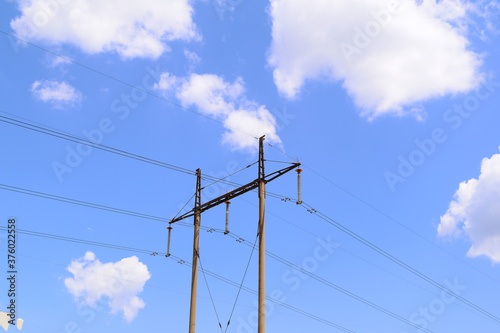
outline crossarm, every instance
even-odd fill
[[[232,199],[243,194],[258,188],[259,184],[259,179],[256,179],[251,182],[236,189],[218,197],[199,206],[198,208],[199,214],[207,210]],[[277,171],[270,174],[263,178],[266,183],[271,181],[292,170],[300,165],[300,163],[296,163],[291,166]],[[195,215],[195,209],[193,208],[192,210],[182,215],[171,220],[168,224],[172,224]]]

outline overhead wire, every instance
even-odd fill
[[[72,142],[78,143],[115,154],[151,164],[163,167],[188,174],[194,175],[194,172],[188,169],[180,167],[136,154],[90,141],[76,136],[52,129],[32,124],[4,116],[0,116],[0,121],[6,123],[23,128],[48,135]],[[1,110],[1,113],[5,111]]]
[[[251,134],[236,128],[231,128],[222,122],[194,110],[190,109],[144,89],[142,89],[89,66],[82,64],[74,60],[42,47],[5,31],[0,30],[0,32],[6,36],[17,40],[71,63],[124,85],[136,89],[149,95],[164,101],[182,109],[193,113],[197,115],[211,120],[224,126],[240,132],[256,139],[258,138]],[[470,264],[464,261],[450,252],[431,241],[422,235],[393,218],[384,213],[375,207],[329,179],[307,166],[304,166],[354,198],[396,223],[405,229],[416,235],[428,243],[441,250],[455,259],[466,265],[479,273],[495,282],[500,283],[497,279],[494,278]],[[272,144],[267,144],[292,160],[298,160]],[[278,197],[271,194],[270,197]]]
[[[228,321],[226,325],[226,328],[224,332],[227,332],[235,309],[239,298],[240,294],[242,288],[249,268],[254,251],[255,250],[258,238],[258,233],[253,244],[247,264],[236,296],[230,315]]]
[[[67,133],[40,125],[35,125],[32,123],[21,121],[13,118],[0,115],[0,122],[3,122],[12,125],[65,140],[95,148],[114,154],[150,164],[166,168],[175,171],[194,176],[195,172],[186,168],[167,163],[123,150],[93,142]],[[202,174],[201,178],[204,180],[212,181],[215,182],[205,187],[211,186],[219,182],[231,186],[239,187],[241,184],[227,180],[231,175],[227,176],[222,179],[213,176]],[[268,192],[267,195],[271,197],[280,199],[289,198],[272,192]],[[248,168],[248,166],[234,173],[235,174]],[[0,109],[1,113],[11,114],[1,109]],[[257,161],[251,165],[258,163]]]
[[[168,100],[162,97],[152,93],[146,90],[138,88],[126,82],[94,69],[90,67],[79,63],[71,59],[58,54],[49,50],[43,48],[37,45],[0,30],[0,32],[7,36],[11,37],[44,51],[77,65],[108,78],[116,81],[120,83],[139,90],[152,96],[156,97],[183,109],[194,113],[198,115],[209,119],[224,125],[223,123],[217,120],[212,118],[190,109],[186,108],[179,104]],[[497,317],[492,315],[487,312],[486,315],[498,322],[500,321]],[[413,230],[412,230],[402,224],[400,225],[415,233]],[[438,246],[432,242],[431,242],[425,238],[422,239],[429,241],[431,245]],[[269,145],[285,154],[287,154],[270,144]],[[469,266],[471,267],[482,273],[482,272],[473,266]],[[248,135],[255,137],[251,134],[240,131]],[[324,219],[326,215],[322,217],[315,212],[315,214],[319,216]],[[193,174],[190,170],[188,174]],[[393,219],[393,220],[399,224],[399,222]],[[423,238],[420,234],[416,233],[418,235]],[[471,304],[465,303],[471,306]],[[92,147],[99,148],[94,146]],[[489,277],[488,275],[485,276]]]
[[[363,204],[384,217],[400,226],[402,228],[416,236],[428,244],[439,250],[471,269],[475,271],[500,285],[500,280],[497,279],[488,274],[462,259],[438,244],[436,244],[420,233],[389,215],[368,202],[332,180],[324,175],[315,170],[306,164],[302,163],[302,167],[309,170],[318,176],[337,188]],[[276,150],[293,161],[298,161],[298,158],[291,156],[281,149],[278,148],[271,144],[267,145]]]
[[[149,219],[149,217],[157,218],[157,217],[140,213],[128,211],[124,211],[119,209],[114,209],[112,210],[108,209],[104,209],[119,213],[129,215],[133,214],[132,216],[140,217],[144,218]],[[233,233],[230,233],[229,236],[237,241],[241,243],[245,242],[245,240]],[[101,209],[102,205],[86,203],[86,207]],[[219,230],[214,228],[204,227],[203,229],[207,231],[215,231],[219,233],[224,233],[224,231],[219,229]],[[68,198],[58,197],[64,199],[70,199],[68,200],[61,200],[68,203],[80,204],[74,200]],[[182,225],[192,227],[192,225],[188,223],[183,223],[179,225]],[[277,256],[270,252],[266,251],[266,254],[272,256]],[[19,191],[21,193],[29,194],[28,192]],[[0,188],[2,188],[6,185],[0,184]],[[316,279],[322,282],[321,278],[317,277]],[[45,198],[49,198],[51,197],[45,196],[41,196]],[[168,219],[163,219],[164,223]],[[283,259],[282,263],[287,260]],[[368,300],[365,304],[369,304]],[[106,208],[111,208],[110,206]],[[254,246],[255,248],[255,243]],[[289,266],[292,267],[294,266]]]
[[[250,164],[245,167],[230,174],[224,177],[217,180],[212,183],[201,188],[201,190],[205,189],[218,183],[243,171],[258,163],[258,161],[255,162]]]
[[[15,229],[18,233],[39,237],[89,245],[133,252],[140,253],[149,254],[152,256],[159,256],[166,257],[166,253],[159,251],[154,251],[130,247],[98,242],[91,241],[69,237],[33,231],[21,229]],[[314,320],[348,333],[357,333],[339,325],[295,307],[266,295],[266,299],[276,304]],[[204,270],[206,274],[211,276],[225,283],[238,288],[239,284],[222,276],[208,270]],[[192,267],[192,264],[175,255],[171,255],[166,259],[170,259],[187,266]],[[242,289],[257,296],[257,291],[243,286]],[[0,226],[0,230],[8,231],[8,228]]]
[[[140,87],[135,86],[125,81],[83,64],[76,61],[72,59],[45,48],[2,30],[0,30],[0,33],[8,37],[12,38],[50,54],[63,60],[78,66],[102,76],[112,80],[128,87],[135,89],[148,95],[168,103],[176,107],[186,111],[190,112],[199,116],[210,120],[230,129],[252,137],[255,139],[259,139],[256,136],[249,133],[238,128],[232,127],[216,119],[202,113],[186,107],[180,104],[167,99],[164,97],[147,90]]]
[[[164,219],[149,215],[129,211],[125,211],[106,206],[103,206],[109,209],[103,209],[118,213],[139,217],[147,219],[153,218],[156,220],[160,219],[164,222],[168,221],[168,219]],[[65,200],[57,200],[65,202],[79,205],[81,203],[72,199],[61,197],[57,197]],[[242,238],[233,233],[230,233],[229,236],[239,242],[242,243],[247,242]],[[93,204],[86,202],[84,206],[93,208],[102,209],[102,205]],[[215,231],[224,234],[224,230],[212,228],[207,227],[203,227],[204,230],[209,231]],[[326,282],[331,283],[317,276],[313,277],[320,282],[324,283]],[[44,195],[35,195],[46,198],[53,199],[49,195],[42,193],[36,192]],[[185,226],[192,227],[192,225],[188,223],[183,223],[179,225]],[[23,189],[25,191],[15,191],[26,194],[30,194],[27,190]],[[441,289],[447,292],[451,292],[445,287],[443,285]],[[267,251],[265,253],[272,256],[276,256],[275,255]],[[0,189],[4,189],[5,185],[0,184]],[[369,305],[370,301],[366,300],[365,304]],[[389,310],[382,310],[378,309],[379,311],[384,312]],[[317,212],[313,207],[312,210]],[[346,295],[351,296],[347,292]],[[395,315],[394,318],[399,315]],[[9,190],[10,185],[7,189]]]
[[[207,278],[206,277],[205,271],[203,267],[202,261],[200,256],[198,252],[197,255],[197,256],[200,263],[200,267],[206,284],[207,288],[212,304],[218,323],[219,327],[220,327],[221,333],[223,333],[223,329],[220,321],[216,306],[214,301],[212,295]]]
[[[301,206],[310,213],[315,215],[349,236],[398,265],[411,273],[444,292],[448,293],[463,303],[480,313],[494,321],[500,324],[500,318],[499,318],[491,313],[463,297],[449,288],[434,280],[418,270],[387,252],[358,234],[326,215],[320,212],[306,203],[303,203]]]
[[[73,60],[41,47],[35,44],[22,39],[14,35],[5,32],[0,30],[0,33],[23,42],[58,57],[96,73],[116,81],[120,83],[139,90],[152,96],[156,97],[174,105],[183,109],[194,113],[198,115],[219,123],[223,125],[223,123],[217,120],[212,118],[190,109],[186,108],[179,104],[168,100],[162,97],[152,93],[146,90],[136,87],[122,80],[113,77],[100,71],[94,69],[90,67],[79,63]],[[51,135],[56,136],[61,138],[80,143],[81,139],[75,137],[71,140],[67,137],[63,137],[55,135],[53,130],[46,130],[53,132],[52,134],[48,133],[44,133]],[[110,148],[102,145],[97,145],[88,141],[87,141],[92,147],[101,149],[106,150],[105,148]],[[485,315],[498,322],[500,322],[500,319],[486,311]],[[3,120],[0,120],[18,126],[33,130],[40,131],[33,128],[28,127]],[[292,158],[292,157],[276,147],[270,144],[268,145],[273,148],[278,150],[284,154]],[[397,221],[395,221],[399,224],[409,230],[415,233],[415,232]],[[256,137],[249,133],[239,130],[241,132],[256,138]],[[131,155],[135,155],[135,157],[144,158],[144,157],[133,154],[127,153]],[[120,150],[114,149],[114,151],[110,151],[116,153],[120,152]],[[475,305],[467,303],[465,303],[474,308],[475,308]],[[190,170],[187,174],[193,174]],[[445,288],[445,287],[439,284],[441,288]],[[430,244],[437,245],[432,242],[431,241]],[[423,239],[428,241],[425,237]],[[80,141],[74,141],[75,139]],[[30,125],[36,127],[38,126]],[[417,233],[417,235],[422,236]]]
[[[184,209],[191,201],[195,196],[196,194],[195,192],[182,207],[178,212],[171,220],[174,220]]]

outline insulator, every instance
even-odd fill
[[[167,252],[166,257],[169,257],[170,255],[170,249],[171,235],[171,231],[173,228],[169,226],[168,228],[167,226],[168,232],[168,237]]]
[[[229,212],[229,208],[230,202],[228,201],[224,202],[226,203],[226,218],[225,231],[224,233],[226,236],[229,232],[228,228]]]
[[[298,205],[303,203],[301,199],[301,175],[302,169],[298,168],[296,170],[298,177],[298,199],[296,203]]]

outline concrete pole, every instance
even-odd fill
[[[259,139],[259,275],[258,298],[258,333],[265,333],[265,204],[265,183],[264,179],[265,175],[264,168],[264,151],[263,146],[264,136]]]
[[[197,181],[195,201],[194,229],[193,253],[192,268],[191,300],[190,307],[189,333],[195,333],[196,313],[197,288],[198,268],[199,244],[200,214],[199,210],[197,210],[201,204],[201,170],[197,168]]]

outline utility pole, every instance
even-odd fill
[[[190,314],[189,333],[195,333],[196,305],[198,260],[199,254],[199,233],[201,213],[222,203],[226,203],[226,230],[225,234],[229,233],[227,228],[228,210],[230,200],[250,191],[258,189],[259,205],[259,222],[258,226],[259,238],[259,266],[258,309],[258,333],[265,333],[265,228],[265,186],[269,182],[300,166],[300,163],[294,163],[290,166],[280,170],[273,172],[266,176],[264,165],[264,144],[265,136],[259,137],[259,149],[258,178],[249,183],[216,198],[201,205],[201,173],[200,169],[196,169],[197,180],[195,200],[195,205],[192,210],[180,216],[173,219],[169,222],[169,228],[175,223],[189,217],[194,216],[194,234],[193,253],[192,276],[191,295]],[[168,249],[170,249],[170,235],[169,240]],[[171,254],[168,250],[167,257]]]
[[[259,271],[258,300],[258,333],[265,333],[265,204],[265,179],[264,156],[263,142],[266,138],[264,136],[259,138],[259,170],[258,174],[259,186],[258,190],[259,194]]]
[[[195,200],[194,215],[194,234],[193,249],[192,272],[191,297],[190,308],[189,333],[195,333],[196,311],[197,288],[198,268],[199,246],[199,234],[201,213],[199,209],[201,205],[201,169],[196,170],[197,179]]]

